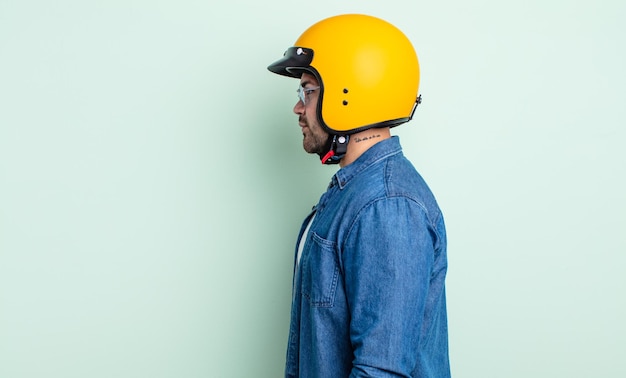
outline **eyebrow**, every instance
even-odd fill
[[[312,84],[313,83],[309,80],[306,80],[300,83],[301,87],[305,88],[304,87],[308,84]]]

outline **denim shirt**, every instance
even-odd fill
[[[441,212],[432,193],[422,178],[403,154],[398,137],[394,136],[375,144],[351,164],[337,171],[328,188],[304,222],[298,239],[305,238],[301,256],[294,272],[291,318],[285,376],[331,378],[356,377],[449,377],[447,321],[444,283],[447,267],[445,226]],[[311,219],[310,231],[304,236],[304,230]]]

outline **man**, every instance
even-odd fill
[[[387,22],[371,16],[351,14],[332,17],[321,21],[307,29],[281,59],[267,67],[273,73],[301,79],[298,91],[299,99],[294,108],[303,134],[303,146],[306,152],[318,154],[324,164],[339,164],[340,168],[332,178],[330,185],[303,224],[296,249],[291,319],[285,376],[334,378],[351,377],[449,377],[447,320],[444,284],[447,269],[446,234],[442,214],[429,188],[402,152],[398,137],[390,135],[390,128],[409,121],[422,98],[418,96],[419,70],[417,57],[411,44],[404,34]]]

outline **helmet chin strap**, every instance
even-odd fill
[[[347,147],[349,139],[349,135],[332,135],[329,139],[328,147],[329,151],[323,156],[321,156],[321,160],[322,164],[338,164],[345,155],[347,151]]]

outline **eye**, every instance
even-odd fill
[[[304,87],[303,90],[304,94],[308,96],[308,95],[321,88],[318,86],[316,87],[312,87],[308,88]]]
[[[302,102],[304,104],[306,104],[306,100],[309,96],[310,94],[319,89],[320,89],[320,85],[316,87],[298,87],[297,93],[299,98]]]

